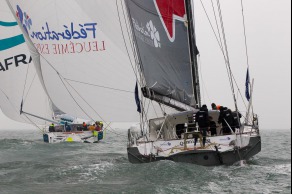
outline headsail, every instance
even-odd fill
[[[5,1],[1,1],[0,4],[0,84],[0,108],[6,116],[16,121],[28,123],[33,123],[42,125],[46,122],[29,116],[20,115],[21,105],[23,100],[23,111],[48,119],[52,119],[52,112],[47,95],[44,91],[36,73],[29,51],[25,43],[25,39],[14,17]]]
[[[43,82],[48,93],[55,105],[63,111],[73,116],[94,120],[117,121],[138,121],[140,116],[134,111],[136,107],[133,88],[136,83],[136,78],[130,60],[133,56],[128,56],[126,49],[124,39],[122,30],[125,26],[125,22],[117,10],[121,7],[120,1],[87,0],[85,4],[83,0],[50,0],[38,1],[30,0],[26,1],[16,0],[8,0],[13,12],[17,14],[24,28],[27,32],[26,36],[30,39],[30,51],[35,54],[34,60],[43,79]]]
[[[197,51],[196,46],[191,37],[194,36],[190,30],[188,22],[190,19],[187,7],[190,1],[180,0],[126,0],[134,34],[140,58],[142,72],[146,82],[146,86],[143,90],[145,96],[178,109],[187,110],[189,109],[181,106],[186,105],[194,108],[199,102],[197,91],[198,80],[194,65],[196,58]]]

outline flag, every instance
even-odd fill
[[[135,98],[137,106],[137,110],[140,114],[142,112],[141,108],[141,104],[140,100],[139,95],[138,83],[136,83],[135,92]]]
[[[250,93],[250,80],[249,69],[247,70],[246,81],[246,90],[245,94],[248,101],[250,101],[251,98]]]

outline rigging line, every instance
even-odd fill
[[[204,81],[203,77],[202,68],[202,63],[200,55],[198,57],[199,60],[198,60],[200,68],[201,79],[203,84],[203,86],[205,90],[206,94],[210,104],[211,104],[211,102],[209,94],[207,90],[207,88]]]
[[[66,80],[50,63],[47,59],[40,54],[48,64],[58,75],[62,83],[73,100],[85,115],[93,121],[94,121],[94,119],[88,115],[85,111],[80,105],[77,101],[73,96],[72,93],[71,93],[66,85],[63,80],[64,79],[69,86],[70,84],[70,86],[82,99],[100,118],[108,125],[106,121],[92,108],[89,104],[75,89],[71,84],[67,81]],[[109,129],[110,127],[112,131],[114,134],[112,127],[109,126]],[[117,133],[115,132],[115,134],[119,134]],[[109,130],[108,128],[107,130]]]
[[[216,15],[215,8],[213,1],[214,0],[211,0],[213,9],[214,15],[216,22],[219,38],[219,41],[216,35],[215,30],[213,30],[214,33],[217,39],[219,46],[221,49],[221,51],[224,57],[225,62],[226,64],[226,59],[227,61],[223,48],[223,44],[221,40],[222,38],[221,39],[221,34],[219,28],[219,24],[217,23],[219,23]],[[243,96],[239,86],[235,78],[233,73],[231,71],[232,75],[232,76],[236,84],[237,88],[240,92],[241,97],[246,108],[247,106],[246,104]],[[205,7],[202,1],[201,2],[204,9],[210,24],[212,28],[213,28],[212,24]]]
[[[152,107],[155,113],[156,117],[158,117],[158,114],[155,108],[153,101],[150,100],[151,102]],[[162,110],[162,112],[166,113],[165,112],[165,111]]]
[[[226,58],[224,50],[222,45],[220,44],[221,42],[217,36],[216,32],[213,26],[210,18],[204,5],[202,1],[203,0],[200,0],[200,1],[202,5],[208,20],[212,29],[218,44],[223,55],[225,60],[226,60]]]
[[[23,100],[24,99],[26,84],[27,84],[28,74],[30,65],[28,65],[26,75],[24,86],[23,90],[22,99]]]
[[[93,86],[106,89],[117,91],[128,93],[133,93],[131,94],[135,93],[130,91],[119,89],[113,88],[105,86],[98,85],[84,82],[79,81],[66,78],[63,79],[69,81],[73,82],[87,85],[92,86]]]
[[[223,51],[223,46],[222,39],[219,27],[219,26],[218,22],[219,24],[217,17],[214,4],[213,1],[214,0],[211,0],[212,5],[213,9],[214,16],[216,23],[218,34],[220,42],[220,46]]]
[[[77,101],[73,96],[64,82],[63,79],[70,85],[85,102],[86,103],[87,103],[89,107],[93,109],[102,120],[107,124],[97,112],[83,99],[85,98],[82,98],[78,92],[72,87],[70,83],[66,81],[66,80],[53,66],[45,57],[41,55],[42,54],[38,52],[39,54],[48,64],[58,75],[58,76],[60,79],[62,83],[73,100],[85,115],[87,115],[89,119],[90,118],[93,122],[94,120],[94,119],[90,117],[85,111],[79,104],[78,102],[77,104]]]
[[[131,25],[129,20],[129,16],[125,14],[129,12],[126,11],[125,13],[125,9],[127,8],[124,7],[124,3],[121,3],[122,7],[123,15],[125,19],[125,21],[127,32],[130,36],[130,42],[133,44],[130,44],[131,46],[132,51],[134,56],[135,62],[137,65],[138,63],[138,57],[136,53],[135,44],[133,40],[133,32],[130,30],[129,29]],[[138,68],[136,64],[135,68],[136,67],[135,71],[137,74],[137,71],[140,75],[141,77],[141,73]],[[123,2],[125,2],[124,0]]]
[[[131,66],[135,74],[136,78],[137,81],[140,86],[142,85],[139,83],[138,77],[135,71],[135,69],[132,62],[128,47],[126,41],[125,36],[122,25],[120,13],[118,3],[119,0],[116,0],[116,4],[118,15],[120,26],[122,34],[123,39],[127,53],[129,60],[131,64]]]
[[[233,80],[231,67],[229,57],[227,43],[225,32],[225,30],[223,20],[222,12],[219,0],[217,0],[218,7],[219,13],[221,24],[222,31],[225,49],[226,51],[226,55],[227,63],[229,71],[228,70],[229,74],[231,87],[234,100],[236,111],[238,111],[237,99],[236,98],[234,85]]]
[[[132,66],[136,75],[137,80],[138,82],[138,78],[137,74],[139,73],[140,78],[140,82],[142,82],[142,72],[140,68],[139,67],[139,59],[138,52],[136,48],[134,39],[134,35],[132,31],[128,29],[131,28],[131,20],[129,15],[129,11],[124,12],[126,8],[125,8],[123,3],[121,3],[123,12],[123,16],[124,16],[126,22],[125,22],[128,35],[130,36],[130,42],[133,44],[130,44],[131,46],[132,51],[134,56],[135,62],[135,68]],[[144,83],[139,83],[140,87],[142,87],[142,84]],[[123,2],[125,2],[124,0]],[[127,16],[126,14],[127,12]],[[128,24],[127,22],[128,20]],[[130,27],[129,26],[130,24]]]
[[[136,37],[133,33],[132,36],[132,37],[134,41],[133,42],[134,45],[136,50],[137,58],[137,62],[136,62],[138,66],[138,67],[140,70],[140,76],[143,81],[143,75],[142,75],[144,71],[143,67],[142,66],[142,61],[140,51],[138,45],[137,47],[137,42],[138,42]],[[131,11],[128,9],[127,8],[128,13],[128,17],[131,18]],[[131,28],[133,32],[134,26],[133,28],[133,24],[134,23],[130,22]],[[135,3],[134,1],[133,3]],[[145,77],[144,78],[145,80]]]
[[[40,132],[44,133],[44,130],[43,130],[34,122],[24,113],[23,115],[30,121],[32,125],[34,125],[38,130],[39,128]]]
[[[237,82],[233,73],[231,71],[231,74],[235,83],[239,93],[244,104],[247,109],[247,105],[244,98],[239,86]]]
[[[246,51],[247,63],[248,69],[249,67],[249,58],[248,51],[247,36],[246,29],[245,18],[244,11],[243,0],[241,0],[242,14],[243,21],[244,33],[245,41],[245,45],[246,49],[245,47]]]
[[[6,93],[0,88],[0,90],[7,99],[9,103],[17,114],[19,114],[19,111],[13,104],[10,100],[10,99]],[[20,117],[23,121],[23,122],[27,122],[24,118]]]
[[[108,127],[107,131],[108,129],[109,131],[109,127],[112,131],[112,132],[114,131],[108,122],[105,121],[100,114],[98,114],[96,110],[87,102],[75,88],[68,82],[67,82],[69,85],[78,95],[93,111],[99,116],[102,121],[103,119],[103,122],[105,122]],[[75,99],[72,95],[73,100],[76,102],[76,103],[87,116],[93,121],[95,120],[89,116],[81,107],[77,102],[78,101],[75,101]],[[70,95],[72,94],[68,91]]]
[[[96,112],[99,117],[106,123],[102,118],[88,103],[89,102],[86,102],[84,98],[80,96],[80,95],[71,84],[67,81],[66,80],[52,65],[48,60],[47,62],[47,59],[40,54],[48,64],[58,75],[61,81],[69,94],[73,100],[85,115],[93,121],[95,120],[87,114],[85,110],[84,110],[73,96],[72,93],[71,93],[66,85],[63,80],[64,79],[78,95],[83,99],[86,104],[88,104],[89,107],[95,111],[93,112]]]
[[[163,108],[161,104],[162,103],[158,103],[159,106],[164,116],[166,115],[166,110],[164,109]],[[153,104],[153,106],[154,106],[154,105]],[[158,117],[158,116],[157,115],[157,117]]]
[[[39,53],[40,55],[57,74],[65,88],[73,100],[81,110],[84,114],[88,116],[88,118],[92,119],[93,122],[95,120],[91,118],[79,104],[75,98],[74,98],[72,94],[69,90],[65,83],[64,84],[63,78],[65,81],[65,79],[53,66],[46,58]],[[72,87],[67,81],[66,82]]]
[[[85,115],[89,117],[87,118],[89,118],[93,121],[95,120],[86,113],[86,112],[77,101],[73,96],[71,92],[70,92],[68,88],[64,82],[60,74],[58,74],[59,77],[61,81],[65,87],[65,88],[73,100]],[[72,87],[70,84],[71,83],[66,82],[71,86]]]
[[[209,16],[205,7],[202,1],[202,0],[201,1],[201,3],[205,12],[206,15],[209,21],[209,23],[217,40],[218,43],[221,51],[223,55],[226,65],[227,70],[229,73],[228,67],[228,63],[223,47],[221,39],[221,35],[220,31],[218,32],[220,39],[218,39],[218,38],[215,31]],[[214,12],[215,17],[218,30],[219,30],[219,27],[217,22],[217,20],[218,22],[217,17],[215,13],[215,9]],[[232,73],[233,78],[236,83],[238,90],[239,88],[239,87],[237,83],[233,74]],[[213,1],[211,1],[213,6],[213,8],[215,8],[213,4]],[[228,73],[229,79],[231,79],[229,74]],[[243,96],[242,98],[244,99]],[[242,94],[241,95],[242,97]]]
[[[35,73],[34,77],[31,83],[27,93],[24,99],[24,103],[25,102],[31,89],[37,74]]]

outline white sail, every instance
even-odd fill
[[[27,36],[30,40],[30,49],[33,54],[34,61],[38,67],[40,76],[42,76],[44,85],[51,99],[55,105],[65,112],[71,115],[82,118],[87,118],[93,120],[99,120],[120,122],[127,121],[138,121],[140,116],[136,112],[136,105],[134,91],[138,75],[135,75],[134,53],[131,49],[130,41],[124,15],[126,11],[122,1],[110,0],[88,0],[85,2],[81,0],[49,0],[35,1],[7,0],[12,10],[18,16],[22,26],[27,32]],[[156,117],[158,112],[152,110]]]
[[[25,42],[25,40],[19,27],[14,17],[6,3],[6,1],[1,1],[0,4],[0,84],[0,108],[6,116],[16,121],[27,123],[33,123],[41,125],[46,123],[45,121],[20,114],[22,99],[23,101],[23,111],[48,119],[52,119],[52,111],[49,105],[49,100],[40,82],[33,64],[29,50]]]

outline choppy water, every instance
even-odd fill
[[[98,144],[43,144],[41,134],[36,131],[1,131],[0,140],[0,194],[33,193],[66,193],[70,194],[75,193],[196,193],[291,193],[291,130],[283,131],[272,130],[262,131],[263,141],[263,151],[244,166],[234,165],[235,166],[205,167],[168,161],[139,165],[130,164],[127,159],[126,148],[126,137],[107,134],[106,140]],[[121,131],[125,136],[127,131]]]

